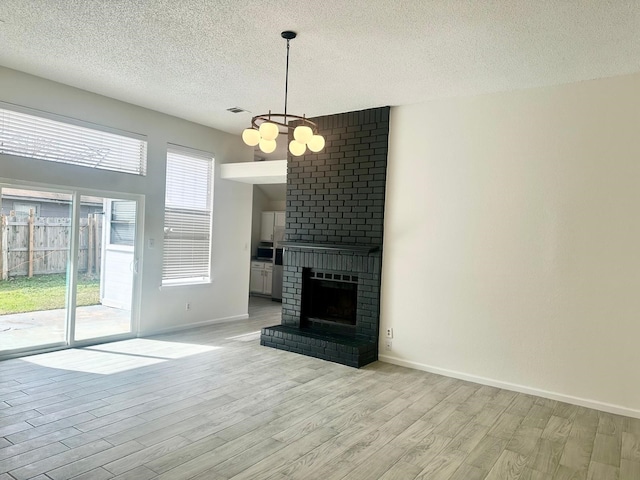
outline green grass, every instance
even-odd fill
[[[0,315],[65,308],[66,294],[66,274],[52,274],[50,275],[38,275],[31,278],[25,277],[18,277],[4,281],[0,281]],[[80,275],[78,280],[77,297],[77,306],[95,305],[100,303],[99,294],[99,279],[92,276]]]

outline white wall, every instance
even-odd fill
[[[286,209],[286,201],[284,200],[270,200],[268,206],[268,210],[279,211],[285,211]]]
[[[640,145],[640,74],[549,88],[433,102],[392,109],[385,221],[381,326],[395,328],[392,351],[386,351],[381,340],[381,359],[402,364],[640,417]]]
[[[141,330],[143,334],[178,328],[209,321],[246,317],[248,304],[249,262],[249,241],[251,230],[252,186],[219,179],[219,164],[252,160],[253,150],[245,146],[239,136],[229,134],[173,117],[12,70],[0,67],[0,101],[21,105],[120,129],[148,135],[148,175],[143,177],[4,156],[0,156],[0,177],[17,181],[36,182],[64,186],[144,195],[146,206],[144,221],[144,246],[149,238],[155,239],[156,248],[144,248],[142,253]],[[214,188],[213,236],[213,283],[205,285],[160,288],[161,276],[166,143],[172,143],[214,153],[216,163],[216,174]],[[193,308],[186,313],[185,304],[188,300]]]

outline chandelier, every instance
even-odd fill
[[[321,151],[325,145],[325,139],[318,132],[317,125],[303,116],[288,114],[287,108],[289,62],[289,42],[298,35],[292,31],[285,31],[280,34],[286,41],[286,68],[284,113],[269,113],[254,116],[251,121],[251,127],[244,130],[242,134],[243,141],[250,146],[258,146],[263,153],[272,153],[277,147],[276,139],[280,133],[288,135],[289,131],[293,129],[293,139],[289,144],[289,150],[292,155],[297,156],[303,155],[307,149],[315,153]],[[298,125],[294,127],[289,125],[289,120],[296,120]]]

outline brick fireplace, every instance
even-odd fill
[[[262,345],[316,357],[359,368],[378,359],[378,349],[381,263],[389,119],[389,106],[313,119],[326,140],[326,148],[320,153],[288,158],[285,241],[284,250],[282,324],[263,329],[261,337]]]

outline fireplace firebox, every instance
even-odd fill
[[[308,268],[304,268],[302,276],[301,323],[302,328],[321,330],[344,334],[354,334],[357,321],[357,296],[358,276],[345,272],[318,271]]]

